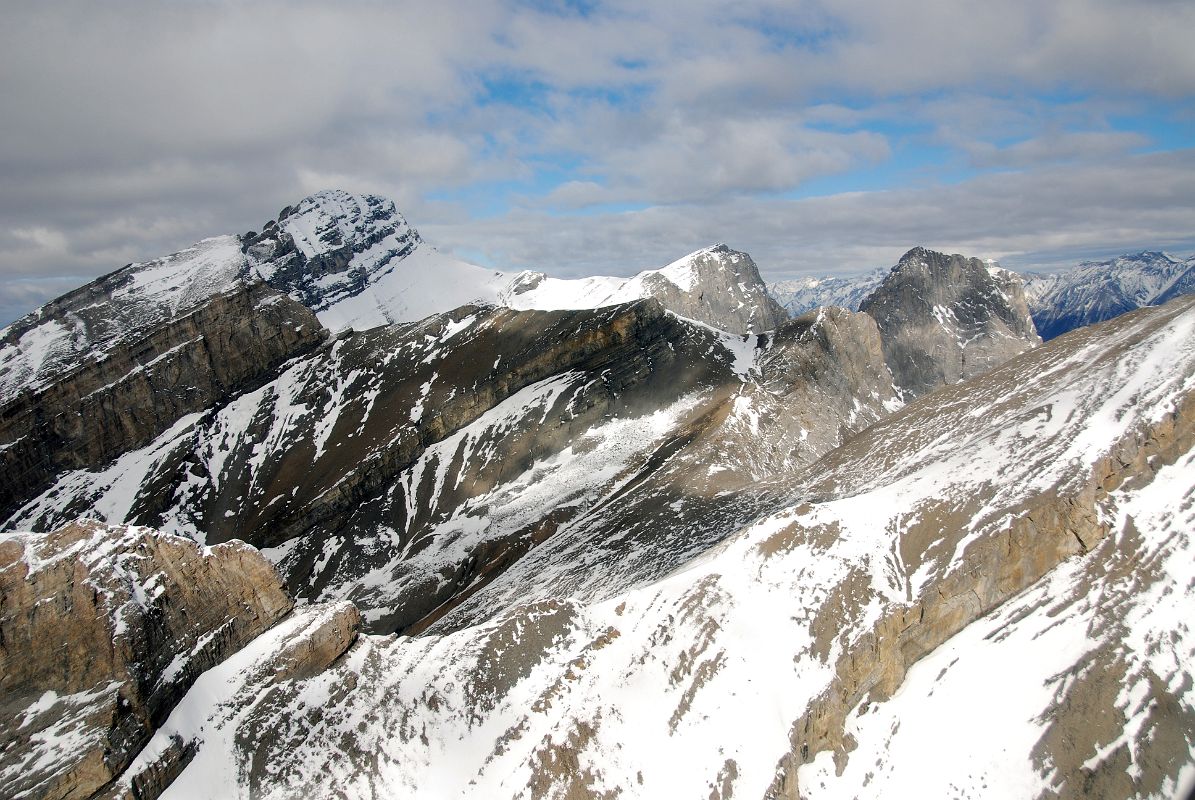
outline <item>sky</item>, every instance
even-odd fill
[[[1195,8],[1189,0],[742,0],[375,2],[305,2],[0,0],[0,325],[104,272],[184,248],[201,237],[252,230],[314,190],[337,188],[390,196],[428,242],[466,260],[503,269],[534,268],[555,275],[634,274],[718,241],[751,253],[766,279],[855,272],[891,264],[915,245],[999,260],[1015,269],[1047,269],[1147,248],[1189,255],[1195,250]]]

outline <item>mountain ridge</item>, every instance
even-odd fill
[[[1176,296],[1195,291],[1195,256],[1182,260],[1159,251],[1141,251],[1100,262],[1086,261],[1062,272],[1041,276],[1027,276],[1026,287],[1035,321],[1044,339],[1052,338],[1079,327],[1108,319],[1130,310],[1149,305],[1159,305]]]
[[[1145,251],[1126,254],[1102,261],[1083,261],[1051,273],[1027,272],[1017,273],[1023,281],[1027,300],[1039,334],[1048,339],[1087,324],[1092,324],[1145,305],[1160,305],[1180,295],[1195,292],[1195,256],[1182,258],[1160,251]],[[769,292],[791,313],[799,313],[823,305],[836,305],[854,310],[880,284],[891,268],[880,268],[871,271],[829,276],[811,276],[768,283]],[[994,269],[1003,269],[996,262],[991,262]]]
[[[1195,295],[1131,312],[1041,343],[1019,277],[991,262],[913,247],[852,310],[823,305],[790,319],[769,299],[751,256],[717,244],[635,277],[561,281],[528,271],[511,276],[440,257],[384,198],[333,191],[314,194],[255,231],[123,269],[65,297],[1,337],[0,364],[15,390],[1,405],[0,684],[18,674],[21,688],[0,700],[0,794],[38,797],[371,796],[825,798],[890,794],[1157,797],[1195,786],[1195,689],[1190,666],[1195,579],[1188,529],[1195,523]],[[60,653],[97,667],[75,683],[54,682]],[[111,640],[117,660],[87,659]]]

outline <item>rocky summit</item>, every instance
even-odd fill
[[[164,259],[127,266],[51,303],[0,334],[0,748],[0,796],[17,798],[390,797],[566,798],[1177,797],[1195,787],[1195,550],[1195,297],[1176,296],[1041,344],[1020,278],[990,262],[918,248],[865,282],[821,287],[860,307],[778,305],[749,255],[718,244],[630,278],[557,279],[540,272],[499,273],[440,254],[383,198],[328,190],[299,201],[256,230],[207,240]]]
[[[954,383],[978,375],[1040,343],[1031,318],[1019,276],[977,259],[940,253],[919,247],[907,252],[876,289],[861,302],[860,309],[875,319],[883,337],[886,360],[904,396],[913,398],[944,384]]]

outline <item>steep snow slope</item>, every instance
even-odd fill
[[[1027,691],[992,712],[1002,723],[943,730],[960,764],[936,764],[949,795],[990,796],[989,789],[1051,788],[1071,797],[1133,757],[1128,776],[1142,795],[1160,796],[1190,776],[1195,734],[1189,629],[1170,618],[1195,602],[1186,552],[1193,489],[1190,453],[1195,437],[1195,299],[1125,316],[1025,354],[975,380],[933,392],[830,452],[795,488],[789,480],[766,486],[732,538],[657,581],[610,589],[594,600],[574,592],[498,610],[484,623],[417,638],[364,637],[327,671],[304,680],[263,681],[250,670],[232,669],[214,695],[188,696],[185,715],[166,724],[152,753],[204,722],[198,754],[164,796],[322,794],[427,796],[642,796],[787,797],[836,787],[826,750],[869,795],[868,770],[897,781],[902,763],[879,755],[872,738],[894,736],[883,701],[900,687],[907,667],[958,633],[987,612],[985,647],[1046,654],[1042,665],[1000,653],[1010,672],[1003,680]],[[1125,691],[1108,691],[1090,654],[1124,667]],[[973,681],[975,655],[945,667],[943,690]],[[952,692],[955,708],[982,714],[992,690],[984,686],[977,696]],[[1076,597],[1074,577],[1090,570],[1110,591]],[[1000,607],[1068,557],[1051,582]],[[984,756],[1005,748],[1000,774],[984,766]],[[1162,498],[1179,501],[1180,517],[1158,514]],[[930,690],[916,669],[906,692]],[[851,754],[847,717],[861,745]]]
[[[1026,276],[1026,294],[1038,331],[1044,339],[1050,339],[1075,328],[1105,320],[1139,307],[1163,303],[1175,297],[1195,290],[1195,259],[1179,260],[1165,253],[1148,251],[1099,262],[1084,262],[1069,270],[1057,274]]]
[[[1195,720],[1195,693],[1189,688],[1195,645],[1190,616],[1195,602],[1195,453],[1187,452],[1174,464],[1163,466],[1149,485],[1112,492],[1107,501],[1113,534],[1081,558],[1066,562],[1037,585],[993,613],[969,625],[912,668],[904,685],[886,702],[862,704],[851,712],[846,729],[857,745],[840,775],[828,751],[799,772],[803,796],[809,799],[932,796],[1034,797],[1053,790],[1065,797],[1188,797],[1195,788],[1195,755],[1190,729]],[[976,740],[993,743],[991,748],[976,747]]]

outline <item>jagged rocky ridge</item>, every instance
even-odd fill
[[[1132,588],[1158,606],[1191,604],[1181,572],[1149,573],[1148,564],[1183,557],[1174,519],[1156,514],[1158,491],[1189,495],[1192,308],[1179,304],[1025,354],[981,376],[976,353],[993,365],[1019,348],[967,350],[981,333],[1032,328],[1012,282],[985,264],[918,250],[901,261],[874,305],[882,311],[915,300],[903,314],[819,309],[761,335],[720,332],[650,298],[596,309],[541,311],[476,304],[370,330],[316,334],[274,367],[177,417],[148,443],[117,442],[100,465],[55,468],[52,486],[25,494],[5,526],[49,531],[81,514],[151,525],[209,543],[242,537],[266,549],[300,608],[202,677],[107,792],[108,796],[379,794],[519,796],[786,795],[869,791],[851,782],[851,747],[907,746],[856,710],[889,696],[917,658],[937,659],[936,646],[1026,588],[1088,572],[1086,550],[1124,559],[1118,582],[1091,577],[1114,602],[1053,607],[1108,634],[1085,650],[1076,637],[1054,665],[1100,657],[1126,675],[1124,697],[1099,680],[1051,712],[1067,723],[1042,739],[1043,721],[1016,726],[1027,767],[1007,774],[1063,795],[1102,786],[1115,796],[1161,794],[1188,781],[1190,680],[1182,664],[1184,637],[1140,640],[1098,621],[1139,610],[1138,631],[1159,628]],[[321,200],[238,242],[247,261],[283,263],[282,225],[316,219],[291,237],[295,265],[326,257],[313,281],[292,264],[285,291],[251,278],[245,287],[325,322],[387,309],[384,278],[420,251],[387,258],[391,241],[413,239],[382,204],[352,220]],[[717,247],[660,271],[707,303],[755,265]],[[1007,777],[977,763],[987,741],[978,730],[944,776],[972,790]],[[893,381],[892,342],[921,355],[925,370]],[[1040,606],[1030,603],[998,623],[1031,639]],[[894,788],[909,778],[900,761],[869,756]],[[360,292],[341,284],[365,263],[380,264]],[[1160,710],[1141,715],[1135,699],[1144,685]],[[59,772],[50,769],[28,796],[46,796]],[[1112,781],[1127,756],[1131,784]],[[559,288],[531,278],[530,292]]]
[[[90,350],[79,363],[59,362],[54,379],[36,380],[0,405],[0,517],[11,514],[21,499],[40,492],[63,470],[99,468],[121,453],[147,445],[184,416],[203,411],[271,378],[281,364],[318,346],[327,334],[309,310],[264,284],[242,284],[176,316],[163,313],[157,326],[136,326],[113,332],[102,351]],[[60,305],[43,316],[56,326],[63,318],[79,320],[71,302],[55,301]],[[80,310],[95,315],[98,328],[106,324],[93,304]]]
[[[1073,267],[1049,274],[1028,272],[1021,274],[1025,294],[1038,334],[1047,340],[1079,327],[1110,319],[1125,312],[1148,305],[1159,305],[1181,295],[1195,292],[1195,257],[1180,259],[1165,253],[1145,251],[1100,262],[1083,262]],[[878,287],[888,273],[888,268],[842,276],[811,276],[769,284],[768,291],[792,315],[823,305],[834,305],[857,311],[864,299]],[[996,271],[1007,272],[992,262],[986,262]]]
[[[1019,277],[977,259],[940,253],[919,247],[907,252],[877,288],[861,302],[860,310],[874,317],[880,329],[886,360],[898,387],[906,397],[915,397],[944,384],[950,384],[982,374],[1018,354],[1041,343],[1031,319]]]

